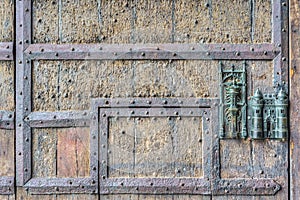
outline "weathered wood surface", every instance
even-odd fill
[[[94,1],[90,0],[80,1],[75,0],[71,1],[48,1],[33,0],[33,33],[34,43],[146,43],[168,43],[172,42],[185,43],[266,43],[271,41],[271,16],[270,11],[271,1],[246,1],[240,0],[234,1],[229,4],[227,0],[222,0],[196,1],[192,0],[186,1],[149,1],[145,0],[141,1]]]
[[[240,177],[247,178],[271,178],[281,185],[282,189],[274,196],[259,196],[255,197],[247,196],[212,196],[214,200],[252,199],[267,200],[272,199],[277,200],[286,199],[288,195],[288,147],[287,142],[273,141],[274,140],[266,141],[254,141],[224,140],[220,142],[221,174],[221,178],[236,178]],[[273,67],[271,62],[251,62],[247,64],[247,85],[248,95],[251,96],[257,88],[261,89],[263,93],[273,93],[273,73]],[[231,61],[230,63],[235,63]]]
[[[33,129],[33,177],[74,177],[72,178],[81,177],[85,177],[89,176],[89,128],[63,128],[59,129]]]
[[[65,43],[265,43],[271,41],[271,28],[270,1],[258,0],[235,0],[230,3],[226,0],[190,1],[127,1],[88,0],[82,1],[72,0],[68,1],[62,0],[53,1],[33,0],[33,43]],[[35,61],[33,65],[33,111],[44,111],[85,110],[90,108],[90,99],[97,97],[190,97],[218,98],[218,61],[178,61],[174,62],[164,61]],[[166,134],[170,128],[164,120],[153,122],[126,121],[114,123],[113,129],[128,129],[124,137],[111,137],[110,143],[129,150],[122,155],[112,150],[110,162],[112,166],[124,162],[148,163],[149,168],[135,167],[132,173],[116,170],[111,172],[111,176],[162,177],[171,176],[202,176],[202,168],[186,170],[177,165],[182,162],[190,166],[196,163],[201,163],[201,156],[196,154],[196,149],[200,151],[201,143],[192,143],[183,155],[179,153],[189,139],[194,139],[189,129],[199,133],[200,124],[183,120],[177,125],[183,129]],[[222,178],[257,177],[273,178],[285,187],[274,197],[219,196],[212,199],[285,199],[288,193],[287,182],[287,148],[286,143],[270,141],[258,142],[242,141],[221,141]],[[89,174],[89,148],[88,128],[71,128],[69,129],[34,129],[33,134],[33,177],[83,177]],[[247,62],[249,90],[248,95],[252,95],[253,91],[258,87],[264,92],[272,92],[272,69],[271,62],[258,62]],[[0,79],[1,87],[0,91],[1,105],[3,109],[14,110],[13,70],[12,63],[1,63]],[[0,41],[13,41],[13,0],[0,1]],[[1,199],[98,199],[98,195],[29,195],[22,188],[18,188],[16,196],[0,196]],[[176,195],[101,195],[99,199],[211,199],[210,196]],[[4,131],[0,144],[7,145],[6,154],[0,151],[0,165],[3,160],[8,159],[7,152],[14,154],[12,131]],[[153,150],[171,143],[173,138],[178,142],[173,145],[175,152],[165,151],[163,156],[152,154]],[[176,158],[182,161],[158,171],[156,165],[149,165],[152,161],[156,163],[170,162]],[[0,166],[0,172],[4,174],[14,174],[12,160]],[[299,9],[298,1],[293,0],[294,10],[293,24],[298,27]],[[298,82],[296,66],[291,72],[291,83],[296,89]],[[132,134],[149,130],[158,131],[137,138]],[[291,114],[297,119],[297,103],[292,104]],[[292,134],[292,147],[297,147],[297,134]],[[297,51],[298,43],[294,42],[294,62],[297,63]],[[296,120],[292,121],[293,131],[298,132]],[[292,148],[293,155],[296,161],[298,148]],[[161,133],[156,129],[162,125],[166,130]],[[299,176],[296,166],[292,172]],[[241,64],[241,62],[230,62],[224,64]],[[298,92],[291,99],[296,102]],[[294,195],[298,197],[298,190],[294,188]],[[297,41],[297,32],[293,36]],[[297,185],[296,178],[292,184]],[[181,133],[187,133],[183,138]],[[135,146],[135,151],[129,151]]]
[[[0,99],[1,103],[0,106],[0,110],[5,110],[14,111],[15,107],[14,102],[14,66],[13,62],[0,61]],[[8,130],[0,130],[0,176],[14,176],[14,156],[15,152],[14,145],[14,131]],[[14,20],[14,0],[4,0],[0,2],[0,42],[12,42],[14,37],[13,38],[14,30],[13,32]],[[0,199],[6,200],[10,200],[15,199],[15,195],[0,195]]]
[[[9,61],[0,61],[0,103],[0,110],[3,110],[14,111],[15,106],[14,103],[14,66],[13,62]]]
[[[202,125],[201,118],[194,119],[186,117],[178,118],[176,117],[169,119],[165,117],[163,118],[133,118],[128,120],[127,118],[120,118],[111,120],[109,126],[109,137],[108,144],[109,152],[108,161],[108,177],[135,177],[139,178],[144,177],[184,177],[199,178],[203,177],[202,162]]]
[[[14,37],[13,38],[14,31],[13,26],[14,28],[14,0],[2,0],[0,3],[0,42],[12,42]]]
[[[90,99],[98,97],[108,97],[112,98],[119,97],[196,97],[204,97],[202,98],[215,97],[218,95],[218,62],[214,61],[176,61],[172,62],[166,61],[65,61],[61,62],[57,61],[35,61],[33,68],[33,89],[34,93],[33,108],[34,111],[49,111],[72,110],[88,110],[90,107]]]
[[[300,108],[300,73],[299,69],[300,65],[300,12],[300,6],[299,1],[295,0],[290,0],[290,156],[291,160],[290,161],[291,195],[291,199],[300,199],[300,191],[299,187],[300,183],[300,164],[299,160],[300,152],[299,148],[300,146],[300,136],[299,138],[300,130],[299,124],[300,114],[299,110]]]

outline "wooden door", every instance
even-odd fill
[[[297,184],[298,171],[297,108],[298,92],[293,89],[298,87],[297,64],[299,2],[295,1],[275,0],[201,0],[117,1],[95,0],[17,0],[3,0],[0,4],[1,13],[0,50],[1,115],[0,126],[0,199],[210,199],[298,199]],[[283,92],[290,96],[290,124],[286,124],[285,103],[278,103]],[[264,105],[254,103],[257,88],[263,95],[260,100]]]

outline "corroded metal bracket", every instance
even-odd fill
[[[14,194],[14,177],[0,177],[0,194],[11,195],[9,194]]]
[[[288,98],[286,94],[283,90],[280,90],[278,94],[265,94],[264,97],[258,89],[255,93],[251,98],[251,112],[252,116],[251,123],[251,130],[250,137],[253,139],[263,139],[267,138],[274,139],[284,139],[287,137],[288,129]]]
[[[273,180],[271,179],[222,179],[218,181],[217,186],[213,192],[214,195],[275,195],[281,188],[281,186]]]
[[[219,70],[220,82],[220,119],[219,117],[220,125],[220,134],[219,132],[221,138],[247,138],[246,115],[246,78],[246,65],[244,62],[243,66],[235,66],[233,65],[229,67],[224,65],[220,62]]]

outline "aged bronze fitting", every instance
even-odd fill
[[[243,66],[224,66],[221,62],[220,65],[219,71],[220,77],[220,128],[219,137],[224,139],[241,138],[245,139],[247,136],[247,122],[246,118],[247,114],[246,84],[246,65],[244,62]],[[254,95],[250,98],[249,111],[249,119],[251,119],[249,125],[249,138],[254,139],[281,139],[285,140],[287,138],[288,130],[288,97],[282,88],[277,94],[262,94],[258,88]]]
[[[255,93],[251,98],[251,104],[250,102],[251,110],[251,116],[252,114],[250,137],[253,139],[263,139],[267,138],[274,139],[284,139],[287,137],[288,129],[288,98],[286,93],[281,89],[278,94],[267,94],[263,95],[258,88]]]
[[[220,138],[247,138],[246,117],[246,64],[244,63],[242,67],[232,65],[231,67],[223,66],[220,61],[219,73],[220,77],[220,100],[221,98],[220,107]]]

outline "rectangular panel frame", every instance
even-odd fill
[[[93,99],[92,104],[92,111],[93,115],[91,131],[93,135],[98,135],[100,143],[99,156],[99,168],[100,194],[127,194],[131,193],[144,194],[202,194],[207,195],[211,193],[210,185],[211,173],[211,154],[210,150],[211,144],[211,117],[210,106],[212,99],[181,98],[136,98],[132,99],[128,98],[124,99]],[[118,178],[110,178],[108,174],[108,169],[107,165],[108,161],[108,119],[111,117],[154,117],[202,117],[202,124],[203,134],[202,138],[203,150],[203,177],[195,178]]]

